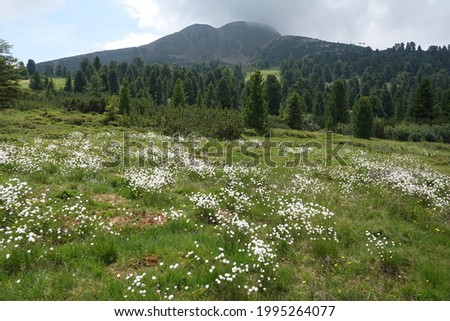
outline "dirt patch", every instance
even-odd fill
[[[157,266],[160,262],[160,258],[158,256],[154,255],[150,255],[143,259],[142,265],[146,267],[153,267]]]
[[[140,271],[145,271],[144,268],[154,268],[158,266],[161,261],[161,259],[158,255],[154,254],[148,254],[145,258],[141,259],[133,259],[127,260],[126,265],[116,263],[109,266],[111,273],[116,276],[119,275],[123,277],[132,273],[137,273]]]
[[[146,212],[136,212],[128,216],[118,216],[111,218],[110,222],[114,225],[119,227],[130,226],[142,227],[142,228],[161,225],[165,223],[166,219],[161,213],[148,211]]]
[[[116,194],[96,194],[91,197],[91,200],[98,202],[104,203],[112,205],[119,205],[127,202],[127,200],[121,196]]]

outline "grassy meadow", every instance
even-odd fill
[[[267,77],[267,75],[272,75],[276,76],[279,81],[281,78],[281,71],[279,67],[275,67],[268,69],[264,69],[260,70],[265,80]],[[249,81],[250,78],[252,74],[251,72],[247,72],[245,75],[245,82]]]
[[[102,116],[48,109],[27,111],[3,110],[0,119],[0,300],[450,300],[450,146],[445,144],[362,140],[334,134],[332,143],[324,132],[308,132],[274,129],[270,142],[265,137],[245,136],[239,140],[228,142],[196,137],[167,137],[146,129],[102,126]]]

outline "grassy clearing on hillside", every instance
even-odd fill
[[[66,79],[64,78],[51,78],[53,81],[55,86],[55,90],[59,90],[58,91],[64,88]],[[25,89],[28,89],[29,87],[30,79],[20,80],[20,86]]]
[[[339,166],[336,159],[327,167],[326,133],[310,133],[286,130],[273,130],[274,146],[268,151],[262,137],[249,137],[231,142],[221,142],[204,138],[168,137],[149,131],[100,126],[101,117],[49,110],[22,112],[8,110],[2,112],[0,135],[0,266],[1,300],[450,300],[450,228],[450,195],[449,144],[405,143],[376,140],[361,140],[335,134],[332,149],[342,145],[339,154],[347,166]],[[72,118],[86,118],[83,126],[72,125]],[[340,140],[349,143],[337,145]]]
[[[278,67],[276,68],[266,69],[260,70],[262,74],[264,79],[266,79],[269,74],[275,75],[280,82],[281,78],[281,71]],[[245,77],[245,82],[249,81],[250,77],[253,72],[247,72],[247,73]]]

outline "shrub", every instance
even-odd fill
[[[373,113],[371,104],[368,97],[360,97],[355,104],[353,108],[352,117],[352,121],[353,135],[356,137],[369,139],[373,134]]]
[[[450,124],[434,125],[427,125],[409,124],[403,123],[396,126],[386,126],[384,134],[385,134],[385,138],[394,140],[407,141],[412,141],[416,142],[421,141],[450,143]]]

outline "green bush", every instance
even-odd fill
[[[225,139],[235,139],[240,137],[244,130],[243,121],[243,117],[241,113],[234,110],[208,109],[192,107],[187,107],[183,108],[166,108],[161,110],[155,117],[159,118],[159,127],[162,132],[169,135],[179,134],[184,135],[195,134],[203,136]]]
[[[396,126],[387,126],[385,129],[385,138],[394,140],[405,141],[412,141],[417,142],[421,141],[434,142],[439,142],[450,143],[450,124],[434,125],[427,125],[409,124],[403,123]]]

